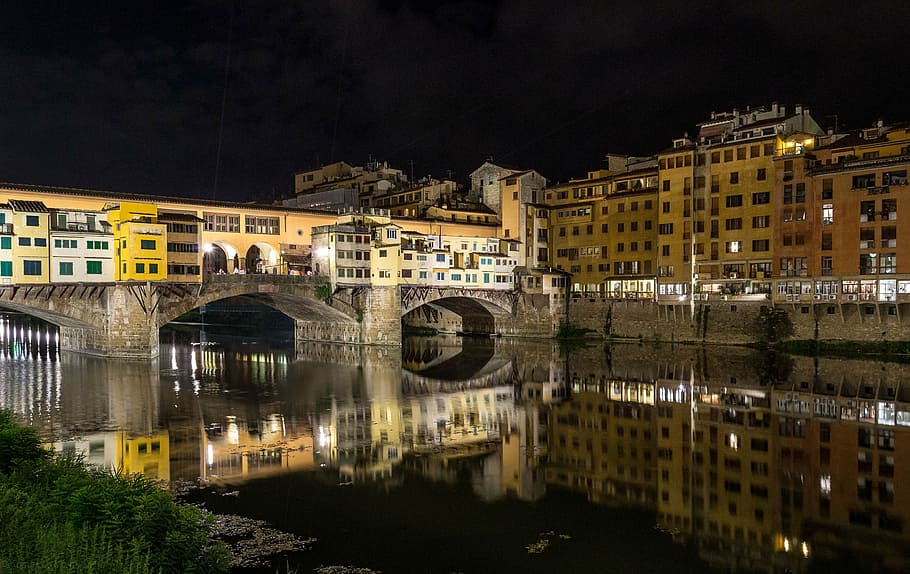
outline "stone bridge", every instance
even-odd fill
[[[239,297],[275,308],[295,321],[295,337],[299,340],[328,341],[361,344],[400,344],[399,296],[396,288],[361,289],[355,293],[341,290],[331,297],[331,286],[325,278],[276,275],[231,275],[210,277],[202,284],[135,282],[92,284],[12,286],[0,288],[0,307],[39,317],[59,327],[61,349],[112,357],[147,358],[157,356],[159,350],[158,333],[160,328],[182,315],[205,304],[232,297]]]
[[[159,329],[184,314],[203,305],[225,299],[237,297],[272,307],[295,321],[295,340],[375,345],[400,345],[402,317],[438,316],[442,313],[458,316],[463,330],[468,332],[547,337],[554,335],[563,316],[552,310],[548,296],[489,290],[421,287],[334,286],[324,277],[249,274],[207,277],[202,284],[135,282],[92,284],[0,286],[0,307],[35,316],[59,326],[61,349],[112,357],[147,358],[157,356],[159,349]]]
[[[445,331],[459,331],[472,334],[490,334],[541,337],[552,337],[557,333],[559,325],[565,319],[564,306],[552,301],[548,295],[530,294],[513,291],[450,287],[412,286],[401,286],[401,314],[406,324],[430,327]]]

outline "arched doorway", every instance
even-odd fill
[[[261,256],[261,252],[258,246],[252,245],[247,252],[245,259],[245,267],[248,273],[264,273],[264,262]]]
[[[203,258],[203,271],[204,275],[218,274],[227,272],[227,256],[225,252],[219,245],[213,244],[207,244],[204,249]]]

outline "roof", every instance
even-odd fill
[[[311,263],[311,255],[303,255],[287,254],[287,253],[282,256],[286,263],[295,264],[301,264],[305,265]]]
[[[166,212],[159,211],[158,216],[159,221],[168,221],[177,222],[181,221],[196,222],[204,222],[205,220],[194,215],[190,214]]]
[[[13,200],[9,200],[9,204],[14,211],[36,213],[48,213],[49,211],[43,202],[39,201],[33,201]]]
[[[794,115],[771,118],[733,127],[733,131],[748,131],[756,128],[760,128],[783,123],[797,116],[794,113]]]
[[[323,215],[327,212],[317,209],[291,207],[282,205],[244,202],[233,202],[195,198],[182,198],[178,197],[115,192],[74,188],[45,186],[28,184],[4,183],[0,182],[0,192],[21,190],[36,193],[45,193],[59,195],[105,199],[117,202],[126,201],[165,203],[179,205],[189,205],[194,208],[215,207],[252,210],[259,209],[292,213],[303,213]]]

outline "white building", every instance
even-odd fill
[[[83,282],[114,282],[114,259],[115,243],[112,229],[106,218],[106,213],[99,211],[65,210],[52,210],[50,220],[50,280],[54,283]]]

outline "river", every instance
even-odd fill
[[[0,404],[37,428],[56,451],[81,453],[90,464],[180,484],[201,484],[181,497],[216,512],[260,519],[279,529],[313,541],[310,550],[283,554],[259,569],[264,572],[312,572],[319,567],[346,566],[384,572],[910,572],[910,405],[910,373],[905,365],[872,361],[794,357],[738,348],[659,347],[625,344],[562,347],[555,342],[444,336],[408,339],[401,349],[294,342],[283,326],[248,333],[234,325],[177,325],[161,331],[161,356],[152,362],[113,361],[58,351],[55,328],[22,315],[0,315]]]

